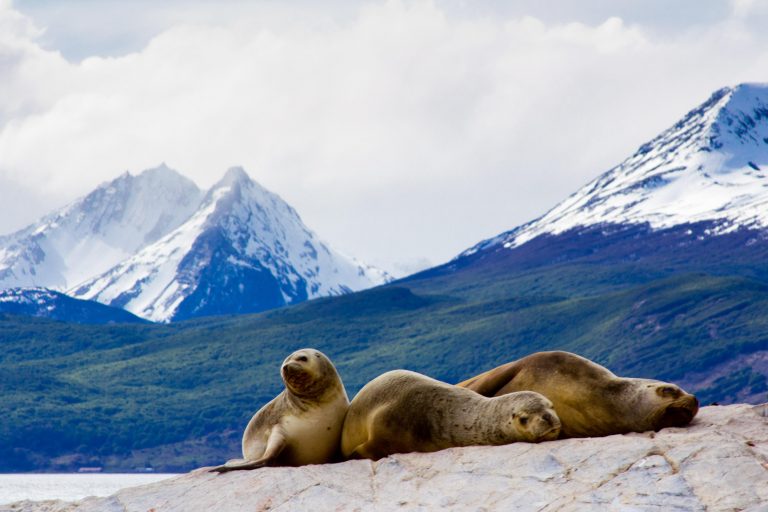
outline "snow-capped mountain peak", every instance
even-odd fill
[[[252,182],[252,180],[243,168],[239,166],[235,166],[229,168],[218,183],[213,187],[215,188],[225,186],[230,186],[242,183],[247,183]]]
[[[610,223],[627,224],[648,223],[653,229],[703,221],[712,221],[716,226],[712,234],[728,232],[741,227],[768,228],[768,84],[743,84],[718,90],[709,99],[651,141],[643,145],[629,158],[586,185],[538,219],[483,242],[464,252],[462,257],[498,244],[508,248],[516,247],[542,234],[558,234],[576,227]]]
[[[90,193],[22,230],[0,238],[0,288],[19,286],[42,286],[59,290],[64,290],[98,273],[105,271],[144,246],[157,240],[180,225],[198,206],[202,193],[193,182],[163,164],[135,176],[126,172],[113,180],[102,184]]]
[[[74,296],[89,299],[124,308],[140,316],[157,321],[165,321],[209,314],[254,312],[321,296],[336,295],[386,282],[390,278],[384,273],[357,263],[332,250],[304,225],[296,211],[279,197],[252,180],[242,168],[231,169],[207,192],[198,209],[183,225],[108,271],[71,291]]]

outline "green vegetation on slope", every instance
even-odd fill
[[[325,351],[336,364],[351,396],[372,377],[394,368],[409,368],[453,383],[495,366],[535,351],[556,349],[573,351],[604,364],[618,374],[688,382],[686,376],[713,371],[721,362],[768,348],[768,284],[741,277],[690,274],[616,287],[605,268],[566,264],[543,272],[506,273],[476,288],[477,276],[455,277],[452,290],[414,280],[338,298],[324,299],[256,315],[210,318],[169,325],[87,326],[8,316],[0,317],[0,385],[3,391],[3,421],[0,425],[0,470],[72,469],[80,465],[104,464],[109,470],[130,470],[148,463],[160,470],[185,470],[238,455],[239,434],[253,412],[280,391],[279,365],[288,353],[306,345]],[[766,396],[767,387],[763,376],[749,371],[726,376],[699,392],[704,403]],[[580,296],[572,292],[584,280],[605,283]],[[553,279],[565,285],[552,286]]]

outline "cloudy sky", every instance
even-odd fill
[[[610,168],[722,86],[768,80],[768,2],[711,0],[565,0],[301,1],[0,0],[0,233],[11,232],[127,170],[136,173],[164,162],[208,188],[231,166],[243,165],[252,177],[290,202],[312,229],[338,249],[398,274],[445,261],[478,241],[537,217],[596,175]]]

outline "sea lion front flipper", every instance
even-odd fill
[[[278,457],[283,450],[288,445],[284,432],[279,426],[275,426],[270,433],[264,453],[259,459],[253,460],[236,459],[229,461],[224,465],[213,468],[208,471],[220,473],[239,470],[248,470],[257,469],[265,466]]]
[[[277,458],[283,450],[287,447],[288,443],[285,433],[279,425],[275,425],[272,429],[270,433],[264,453],[256,462],[263,461],[263,465],[265,465]]]

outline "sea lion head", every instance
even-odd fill
[[[301,349],[288,356],[284,361],[281,367],[281,375],[287,389],[295,395],[304,398],[318,399],[328,393],[336,392],[339,388],[343,389],[339,375],[328,357],[318,350],[312,349]]]
[[[510,434],[516,432],[517,436],[528,442],[537,442],[557,439],[561,429],[561,422],[551,401],[539,393],[527,391],[520,391],[507,396],[517,395],[517,404],[511,417],[505,424]]]
[[[657,431],[669,427],[683,427],[690,423],[697,413],[699,408],[699,403],[695,396],[686,392],[674,384],[658,381],[642,379],[635,379],[642,386],[642,391],[639,410],[645,412],[649,428]]]

